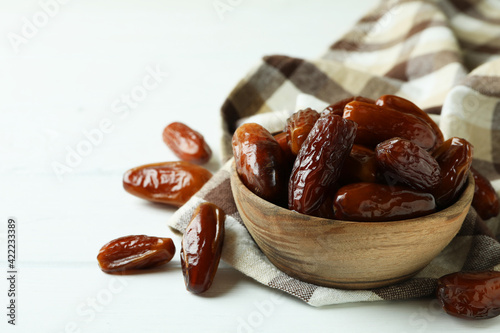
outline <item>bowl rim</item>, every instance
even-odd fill
[[[231,164],[231,170],[230,174],[231,182],[236,182],[236,186],[245,192],[246,197],[247,196],[255,197],[256,201],[263,206],[264,209],[273,209],[278,211],[278,213],[290,214],[294,214],[301,218],[302,223],[309,223],[314,224],[321,223],[351,225],[363,226],[366,225],[383,227],[395,224],[401,225],[402,223],[406,224],[421,223],[428,220],[434,222],[436,218],[445,217],[449,218],[455,216],[460,215],[464,209],[470,209],[470,205],[473,197],[475,184],[472,173],[469,170],[465,187],[457,200],[451,205],[443,209],[433,213],[418,217],[400,220],[375,222],[357,221],[351,221],[323,218],[304,214],[291,210],[282,207],[272,203],[258,196],[248,189],[242,182],[236,170],[234,158]]]

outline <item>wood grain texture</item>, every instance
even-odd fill
[[[408,279],[422,269],[447,246],[459,230],[470,207],[474,190],[474,179],[469,175],[467,186],[455,204],[441,211],[419,218],[388,222],[353,222],[325,219],[300,214],[267,202],[249,191],[241,182],[233,166],[231,177],[231,185],[237,208],[246,227],[262,251],[274,265],[284,272],[303,281],[323,286],[350,289],[365,289],[385,286]]]

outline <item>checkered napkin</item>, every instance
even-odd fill
[[[436,285],[436,278],[448,273],[463,270],[500,269],[500,251],[498,218],[483,222],[471,208],[458,235],[431,263],[413,278],[403,283],[377,289],[353,291],[322,287],[300,281],[285,274],[272,265],[253,241],[243,224],[232,197],[229,177],[232,134],[239,124],[246,121],[259,122],[271,131],[282,129],[286,118],[299,108],[309,106],[318,108],[353,95],[375,98],[385,94],[396,94],[415,102],[437,120],[446,138],[456,136],[468,139],[475,147],[474,167],[491,180],[496,190],[500,191],[500,55],[500,2],[474,0],[419,1],[404,0],[400,1],[383,1],[358,22],[345,36],[331,46],[321,58],[314,60],[305,60],[282,55],[266,56],[232,91],[222,107],[223,130],[222,151],[226,164],[188,203],[179,209],[169,222],[170,226],[180,231],[184,231],[196,206],[202,202],[209,201],[221,207],[227,213],[226,234],[222,259],[240,271],[261,283],[293,295],[314,306],[362,301],[405,299],[432,295]]]

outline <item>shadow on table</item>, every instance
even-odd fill
[[[171,205],[155,202],[148,201],[144,200],[142,203],[142,204],[150,209],[165,211],[169,212],[173,214],[178,208],[178,207]]]
[[[231,293],[234,288],[242,281],[248,278],[240,272],[231,267],[219,267],[214,279],[213,283],[209,290],[202,294],[197,295],[199,296],[209,298],[213,298],[222,296]]]
[[[156,268],[146,269],[131,270],[120,272],[107,273],[107,274],[119,276],[145,275],[161,274],[165,274],[167,272],[177,272],[174,274],[182,274],[181,268],[180,265],[170,264],[172,263],[167,263],[167,264],[160,266]]]

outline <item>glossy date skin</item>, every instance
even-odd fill
[[[224,237],[224,229],[225,213],[215,205],[210,203],[203,203],[194,211],[191,221],[186,229],[182,239],[182,246],[180,255],[182,271],[184,276],[185,285],[187,290],[195,294],[199,294],[204,292],[210,288],[217,270],[221,255]]]
[[[379,97],[375,103],[380,106],[390,108],[404,113],[411,114],[419,118],[427,123],[432,129],[436,137],[435,145],[429,150],[434,150],[441,146],[444,141],[443,135],[439,127],[432,119],[429,115],[409,100],[393,95],[384,95]]]
[[[343,115],[344,109],[347,104],[353,101],[359,101],[368,103],[373,104],[375,104],[375,101],[369,98],[368,98],[361,96],[353,96],[339,101],[326,107],[323,111],[322,114],[328,113],[332,113],[338,115],[342,117]]]
[[[397,138],[393,138],[378,144],[375,151],[380,173],[388,184],[400,184],[418,190],[428,192],[437,187],[440,181],[440,167],[437,161],[425,150],[408,140]]]
[[[273,135],[273,136],[280,146],[283,153],[285,157],[287,164],[292,164],[292,166],[296,155],[293,154],[289,145],[288,134],[285,132],[280,132],[280,133]]]
[[[346,159],[341,172],[340,181],[344,184],[359,182],[377,182],[377,162],[375,156],[375,152],[371,149],[360,145],[354,144],[349,155]]]
[[[391,109],[368,103],[358,101],[354,101],[347,104],[344,109],[343,117],[358,123],[358,131],[356,136],[355,143],[370,147],[374,147],[379,143],[394,137],[400,137],[411,141],[426,150],[433,148],[436,142],[436,136],[431,127],[418,117]]]
[[[318,119],[298,154],[294,164],[290,178],[288,190],[288,208],[303,214],[311,214],[319,208],[325,199],[325,196],[339,178],[343,164],[351,149],[355,138],[357,125],[353,122],[342,118],[333,114],[325,114]]]
[[[163,134],[163,140],[168,147],[182,160],[198,164],[203,164],[209,161],[212,155],[212,151],[202,135],[185,124],[178,122],[174,122],[165,127]]]
[[[97,257],[100,268],[107,273],[123,273],[136,270],[152,268],[165,264],[171,260],[175,253],[175,246],[171,238],[162,238],[143,235],[131,235],[112,240],[101,248]]]
[[[285,159],[282,149],[274,137],[262,126],[254,123],[242,124],[235,132],[232,141],[233,154],[235,159],[236,170],[241,180],[246,187],[255,194],[264,199],[271,202],[278,202],[286,189]]]
[[[473,146],[464,139],[455,137],[447,140],[433,154],[441,169],[441,173],[439,185],[433,192],[437,202],[440,207],[446,207],[456,200],[461,192],[465,183],[466,183],[468,174],[472,164],[473,152]]]
[[[434,199],[431,194],[419,192],[405,187],[387,185],[371,183],[355,183],[340,188],[334,200],[334,206],[335,218],[339,220],[366,222],[377,222],[401,220],[423,216],[434,212],[436,207]]]
[[[320,116],[318,112],[312,109],[308,108],[306,109],[297,111],[291,116],[287,120],[284,132],[286,132],[289,146],[291,151],[293,155],[297,155],[303,143],[307,137],[309,133]]]
[[[471,167],[470,171],[472,172],[474,178],[475,184],[474,196],[473,198],[472,205],[483,220],[487,220],[493,217],[497,217],[500,212],[500,203],[497,194],[491,184],[490,181],[481,174],[475,169]]]
[[[187,162],[179,161],[177,162],[171,162],[157,163],[140,166],[129,170],[123,175],[123,186],[125,190],[131,194],[146,200],[167,204],[179,207],[188,201],[213,175],[203,167]]]
[[[284,154],[291,154],[291,151],[288,142],[288,137],[287,139],[288,134],[285,132],[280,132],[278,133],[273,135],[273,136],[280,146]]]
[[[317,217],[331,219],[335,219],[334,209],[333,208],[333,204],[335,197],[336,190],[329,190],[327,194],[326,193],[325,198],[324,200],[318,209],[310,213],[311,216],[315,216]]]
[[[446,275],[438,279],[437,297],[446,312],[450,315],[465,319],[487,319],[495,317],[500,314],[500,272],[488,271],[484,272],[459,272]]]
[[[282,176],[285,180],[281,186],[283,187],[281,193],[279,194],[279,198],[274,198],[272,202],[284,208],[288,208],[287,192],[286,194],[287,189],[288,181],[296,156],[292,152],[288,143],[288,134],[285,132],[281,132],[273,136],[279,144],[282,150],[284,156],[283,165]]]

